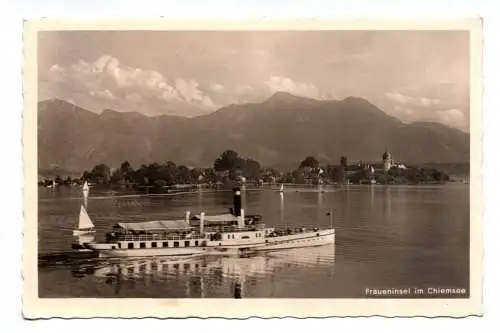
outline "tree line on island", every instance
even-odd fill
[[[412,184],[446,182],[451,180],[449,175],[445,171],[432,168],[406,166],[402,168],[395,166],[387,170],[383,168],[382,164],[367,164],[360,162],[350,165],[346,156],[341,156],[338,165],[321,165],[315,157],[309,156],[300,162],[296,170],[284,172],[271,168],[262,167],[258,161],[243,157],[233,150],[226,150],[216,158],[212,168],[191,168],[184,165],[178,165],[171,161],[142,165],[137,169],[132,168],[128,161],[124,161],[119,168],[113,169],[104,164],[95,165],[92,170],[84,172],[79,179],[57,177],[39,183],[39,185],[50,185],[53,181],[57,184],[80,184],[86,181],[90,183],[106,186],[147,187],[153,187],[158,188],[183,185],[196,185],[200,184],[212,186],[219,185],[233,185],[237,183],[253,184],[257,186],[267,183],[320,184],[376,184]]]

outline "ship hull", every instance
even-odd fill
[[[201,255],[207,252],[205,248],[151,248],[147,249],[94,249],[98,254],[99,258],[109,258],[132,257],[155,257],[178,256],[184,256]]]
[[[315,232],[310,232],[293,235],[276,237],[269,237],[264,245],[257,247],[251,250],[264,251],[270,251],[288,249],[298,248],[302,248],[326,245],[331,244],[335,244],[335,233],[333,229],[328,229]]]
[[[272,251],[288,249],[313,247],[318,246],[335,244],[335,232],[333,228],[325,230],[310,232],[306,232],[289,235],[272,237],[266,237],[264,241],[261,240],[257,243],[249,244],[218,246],[208,247],[208,254],[238,254],[260,252]]]

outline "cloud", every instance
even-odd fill
[[[451,109],[449,110],[441,110],[436,112],[437,116],[436,121],[461,129],[468,132],[469,121],[465,114],[461,111],[457,109]]]
[[[45,85],[44,90],[56,97],[68,99],[75,97],[79,100],[94,99],[101,101],[104,108],[111,106],[105,102],[114,101],[115,105],[125,106],[129,109],[142,110],[147,113],[161,113],[165,110],[171,110],[175,108],[181,114],[184,107],[192,112],[205,113],[218,107],[210,97],[201,90],[197,81],[191,79],[179,78],[169,80],[157,71],[121,65],[118,59],[109,55],[103,55],[92,63],[81,60],[66,67],[54,64],[45,75],[45,79],[41,84]],[[100,104],[93,100],[91,104]]]
[[[458,108],[450,107],[450,104],[440,99],[427,97],[418,97],[407,95],[397,92],[385,93],[385,98],[391,105],[384,108],[388,113],[398,118],[402,121],[408,123],[419,121],[434,122],[457,128],[467,132],[469,123],[467,113]]]
[[[97,91],[90,91],[90,95],[93,96],[99,97],[99,98],[112,100],[116,98],[115,97],[110,91],[106,89],[107,90]]]
[[[277,91],[287,92],[295,95],[312,98],[318,99],[322,99],[323,95],[322,95],[317,87],[311,83],[301,83],[295,82],[289,78],[283,77],[273,76],[264,82],[264,85],[272,92],[279,92]]]
[[[373,56],[373,52],[362,52],[358,53],[349,54],[341,55],[335,55],[321,56],[320,59],[327,65],[342,65],[348,62],[352,62],[361,61],[365,60]]]
[[[424,106],[426,107],[435,105],[439,105],[441,102],[439,99],[423,97],[414,97],[407,95],[402,94],[398,92],[392,92],[384,94],[386,97],[393,102],[405,105],[420,106]]]
[[[216,93],[221,93],[226,91],[226,89],[223,85],[216,83],[212,83],[210,86],[211,90],[215,92]]]

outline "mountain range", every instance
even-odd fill
[[[90,169],[97,164],[104,163],[114,168],[127,159],[133,167],[154,162],[173,161],[178,164],[196,167],[211,167],[216,157],[225,150],[232,149],[244,157],[257,160],[264,166],[295,169],[306,156],[314,156],[322,163],[338,164],[341,155],[346,155],[348,160],[379,161],[385,149],[389,150],[395,159],[409,163],[469,163],[469,134],[440,124],[419,122],[408,124],[388,115],[365,99],[352,97],[341,100],[321,101],[279,92],[260,103],[237,104],[229,105],[209,114],[190,118],[165,115],[152,117],[137,113],[106,110],[99,114],[58,99],[42,101],[38,103],[38,137],[39,169],[58,168],[68,170],[81,171]]]

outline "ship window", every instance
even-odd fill
[[[118,245],[118,248],[121,248],[121,243],[116,244]]]
[[[163,242],[163,247],[168,247],[168,242]]]
[[[134,243],[128,243],[128,247],[129,249],[133,249],[134,247]]]
[[[228,239],[232,238],[231,237],[230,233],[229,235],[228,233]]]
[[[116,246],[112,246],[111,249],[116,249]]]
[[[195,241],[195,246],[199,246],[199,242],[197,241]]]
[[[152,242],[151,245],[152,248],[157,248],[157,242]]]
[[[185,247],[189,247],[190,245],[190,241],[185,241],[184,244]]]
[[[178,241],[174,241],[174,247],[179,247],[179,242]]]
[[[140,244],[140,248],[145,248],[146,247],[146,243],[145,242],[141,242]]]

